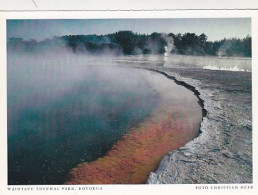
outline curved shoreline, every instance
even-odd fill
[[[183,86],[193,92],[194,92],[194,95],[198,98],[198,102],[199,104],[202,108],[202,121],[205,116],[206,118],[207,112],[207,111],[204,106],[204,102],[206,102],[199,96],[201,95],[199,91],[193,86],[183,81],[178,80],[175,76],[168,75],[168,74],[162,71],[156,70],[157,69],[144,68],[144,69],[152,71],[157,72],[167,77],[167,78],[172,80],[175,81],[176,84]],[[200,130],[201,132],[201,129]]]
[[[182,109],[186,112],[181,120],[187,120],[185,121],[178,121],[171,117],[177,113],[177,109],[172,106],[169,107],[170,102],[168,105],[162,105],[155,109],[152,117],[146,119],[139,127],[135,127],[132,132],[125,136],[121,141],[117,142],[105,156],[95,161],[88,163],[82,163],[75,167],[68,175],[65,184],[104,184],[111,183],[115,184],[120,183],[145,183],[150,171],[154,171],[163,156],[169,151],[177,149],[181,147],[191,140],[197,137],[200,132],[199,124],[195,131],[197,132],[192,135],[188,134],[188,128],[192,129],[190,120],[194,115],[193,111]],[[163,73],[155,71],[169,79],[175,81],[176,80]],[[182,83],[175,83],[176,85],[180,85],[187,88],[183,90],[190,90]],[[124,154],[123,150],[128,150],[125,148],[130,148],[129,153]],[[139,154],[135,155],[140,148],[141,152]],[[126,169],[130,169],[130,172],[122,171]],[[187,119],[187,115],[191,115],[191,118]],[[114,170],[113,166],[121,172]],[[201,100],[198,96],[196,100],[200,101]],[[196,96],[197,92],[192,90]],[[146,170],[142,172],[143,166]],[[112,167],[111,167],[107,164],[112,164]],[[201,114],[203,114],[203,106]],[[202,122],[203,116],[200,118]],[[158,118],[162,118],[160,122]],[[156,140],[160,140],[157,144]],[[182,125],[177,126],[178,123]]]

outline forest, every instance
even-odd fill
[[[76,35],[56,36],[50,39],[46,39],[42,41],[37,41],[33,39],[29,40],[30,41],[14,37],[8,38],[7,45],[8,51],[25,52],[61,52],[65,49],[68,49],[75,53],[99,54],[103,53],[106,54],[110,53],[116,55],[122,55],[120,54],[128,55],[151,54],[164,54],[166,51],[166,47],[170,47],[169,53],[173,54],[203,56],[218,56],[241,57],[252,57],[251,47],[252,37],[249,35],[242,39],[238,38],[226,38],[216,41],[208,41],[208,36],[204,34],[198,35],[194,33],[177,34],[167,33],[169,34],[153,32],[151,35],[135,33],[131,31],[119,31],[111,34],[99,35]]]

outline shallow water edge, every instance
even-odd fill
[[[144,167],[151,170],[155,169],[157,162],[153,163],[147,159],[158,158],[154,161],[160,161],[160,157],[157,158],[160,154],[165,155],[164,151],[165,143],[166,142],[162,142],[155,144],[155,142],[150,143],[149,148],[155,147],[151,150],[154,156],[146,158],[141,158],[140,156],[149,156],[148,151],[144,147],[145,143],[141,141],[139,142],[134,142],[140,144],[136,147],[142,148],[142,150],[139,157],[133,155],[135,154],[133,153],[129,155],[131,150],[139,150],[130,146],[135,145],[131,140],[137,140],[138,137],[140,140],[147,139],[161,139],[157,137],[144,136],[144,128],[140,127],[136,127],[136,131],[133,130],[130,134],[125,136],[122,140],[115,144],[115,146],[102,158],[90,163],[83,163],[79,165],[70,172],[67,178],[67,182],[64,184],[86,184],[117,183],[144,183],[144,179],[143,181],[142,178],[147,177],[143,175],[147,172],[143,173],[140,169],[136,172],[138,164],[142,167]],[[176,84],[184,87],[188,90],[192,91],[197,98],[198,102],[202,109],[202,118],[206,116],[207,112],[204,108],[203,100],[199,96],[198,91],[193,87],[184,82],[177,81],[174,77],[172,77],[161,71],[153,70],[155,69],[143,68],[149,71],[156,72],[163,75],[168,79],[173,80]],[[149,124],[149,128],[153,129],[152,135],[158,134],[162,134],[166,133],[166,129],[158,125],[147,121],[151,121],[154,119],[148,119],[142,124]],[[178,143],[171,148],[165,150],[166,151],[174,150],[184,145],[189,141],[193,139],[199,135],[200,123],[198,129],[198,133],[185,142]],[[170,141],[177,140],[183,138],[176,137],[178,132],[174,131],[173,135],[169,139]],[[125,169],[133,169],[129,172],[121,173],[112,168],[124,170]],[[130,148],[129,154],[125,154],[121,150],[121,148]],[[163,115],[161,114],[167,111],[161,109],[155,119]],[[156,149],[160,147],[164,150],[160,149],[159,155],[155,154]],[[124,159],[122,161],[118,161],[116,157]],[[112,167],[107,167],[109,163],[112,164]],[[132,157],[132,159],[127,157],[128,155]],[[164,109],[168,109],[167,105]],[[158,132],[155,131],[159,128]],[[123,167],[117,168],[122,165]],[[168,123],[163,121],[162,123]],[[116,178],[120,175],[120,178]],[[160,144],[161,146],[156,145]]]

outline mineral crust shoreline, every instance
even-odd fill
[[[170,65],[169,67],[161,66],[164,63],[142,63],[126,61],[122,62],[118,61],[117,66],[127,66],[135,68],[143,68],[163,73],[167,76],[175,79],[175,81],[184,83],[188,86],[192,86],[198,93],[202,106],[205,111],[204,117],[200,125],[200,134],[181,148],[172,151],[166,154],[162,159],[156,171],[150,173],[146,183],[149,184],[212,184],[249,183],[253,182],[252,140],[252,72],[237,72],[214,70],[209,70],[196,67]]]
[[[198,68],[189,67],[185,68],[176,66],[165,67],[156,65],[142,64],[137,66],[139,67],[160,71],[192,86],[200,93],[200,97],[204,102],[204,109],[207,110],[207,115],[203,119],[200,129],[200,135],[179,149],[170,152],[164,156],[155,172],[151,172],[146,183],[149,184],[186,184],[247,183],[253,183],[252,142],[252,84],[250,72],[237,72],[209,70]]]

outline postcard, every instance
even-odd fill
[[[1,190],[6,194],[122,194],[158,193],[229,194],[256,194],[256,160],[255,153],[257,135],[255,131],[255,88],[256,75],[257,31],[258,19],[256,10],[201,10],[175,11],[161,11],[64,11],[0,12],[1,38],[1,126]]]

